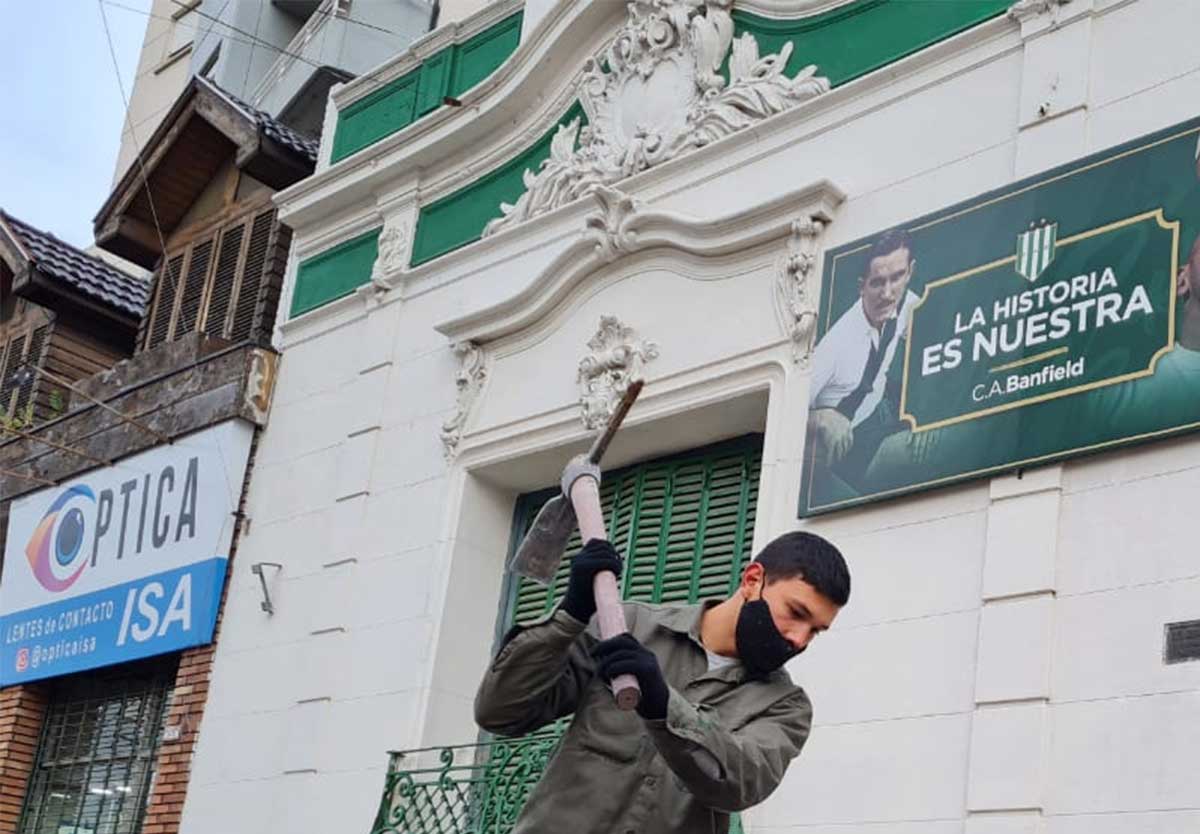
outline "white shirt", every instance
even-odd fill
[[[871,350],[878,345],[880,332],[868,322],[861,298],[834,323],[815,348],[812,377],[810,383],[810,408],[833,408],[858,387],[867,364]],[[855,426],[872,413],[882,399],[886,380],[886,373],[901,339],[906,336],[912,308],[920,300],[913,292],[907,291],[894,337],[887,346],[871,389],[865,396],[851,419],[851,425]]]

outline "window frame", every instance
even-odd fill
[[[16,834],[58,834],[64,830],[80,834],[138,834],[142,828],[155,784],[163,729],[173,700],[179,657],[175,654],[57,678],[45,684],[50,693]],[[76,782],[81,798],[76,802],[74,819],[54,818],[54,800],[61,800],[59,814],[72,797],[62,780],[76,780],[80,774],[83,778]],[[128,727],[127,706],[136,699],[139,707],[133,720],[134,735],[131,739],[122,732]],[[72,754],[80,753],[80,744],[86,742],[82,755],[65,756],[63,744],[71,733],[76,734]],[[87,730],[89,713],[97,715]],[[102,771],[103,777],[98,783],[93,779]]]

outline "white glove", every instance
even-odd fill
[[[561,477],[561,484],[562,494],[569,499],[572,487],[576,480],[582,477],[589,477],[594,479],[598,487],[601,482],[601,471],[598,465],[591,462],[585,453],[571,459],[566,466]]]

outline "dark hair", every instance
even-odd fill
[[[871,262],[877,258],[886,256],[900,249],[907,249],[910,261],[913,253],[911,239],[907,231],[899,227],[886,232],[873,243],[867,257],[864,269],[864,274],[869,272]]]
[[[832,544],[820,536],[802,531],[795,531],[781,535],[769,543],[756,558],[766,572],[768,584],[772,584],[776,581],[799,577],[838,606],[844,606],[849,599],[851,582],[847,565],[840,551]]]

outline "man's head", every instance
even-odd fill
[[[815,636],[829,628],[840,609],[848,602],[850,591],[850,576],[845,560],[836,547],[822,537],[804,531],[794,531],[778,537],[768,544],[745,569],[736,596],[740,597],[742,606],[760,599],[766,602],[776,629],[794,653],[802,652]]]
[[[896,316],[899,305],[906,292],[913,273],[915,262],[913,258],[910,238],[905,230],[897,229],[886,233],[874,243],[868,254],[866,271],[859,281],[859,288],[865,314],[869,322],[876,328],[882,327],[883,322]]]

